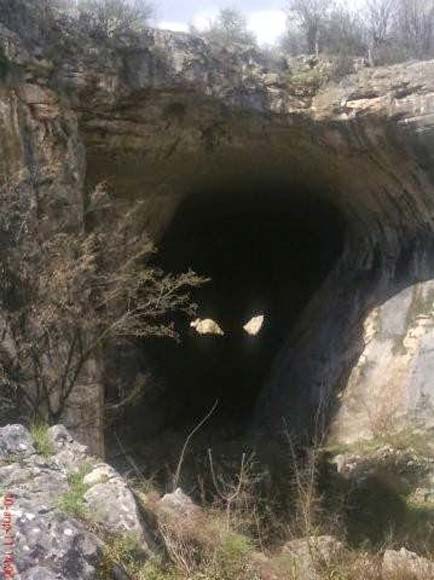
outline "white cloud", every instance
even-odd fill
[[[284,34],[286,25],[286,13],[282,10],[260,10],[247,13],[248,28],[256,35],[259,44],[273,44]]]
[[[210,7],[200,11],[195,14],[194,15],[191,21],[191,23],[194,27],[200,31],[203,31],[209,29],[212,22],[215,20],[219,13],[219,7]]]
[[[258,40],[259,44],[273,44],[282,36],[285,31],[286,21],[286,13],[282,10],[265,10],[251,11],[246,13],[247,23],[248,29],[254,33]],[[216,6],[210,6],[209,8],[196,12],[191,20],[191,24],[200,31],[207,30],[218,15],[220,9]],[[157,28],[176,31],[187,32],[190,26],[187,23],[179,21],[160,21]]]
[[[160,29],[165,30],[169,30],[177,32],[187,32],[189,31],[189,27],[186,23],[182,22],[174,21],[161,21],[157,23],[157,27]]]

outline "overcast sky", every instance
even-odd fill
[[[284,33],[286,17],[282,8],[285,4],[285,0],[157,0],[156,20],[159,27],[174,30],[188,30],[188,25],[191,23],[200,29],[206,28],[211,20],[215,18],[220,8],[229,7],[234,7],[240,10],[246,15],[249,29],[253,31],[261,44],[273,43]]]

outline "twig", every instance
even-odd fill
[[[144,480],[143,473],[142,473],[133,459],[127,452],[124,447],[117,433],[115,431],[114,434],[118,444],[121,451],[136,473],[139,478],[139,479]]]
[[[183,446],[178,463],[174,478],[173,479],[173,491],[175,491],[178,487],[180,477],[182,468],[184,461],[186,452],[189,444],[192,438],[211,417],[215,411],[218,405],[219,401],[217,399],[214,404],[210,410],[207,414],[194,428],[189,434],[186,439]]]
[[[246,455],[244,452],[242,455],[240,470],[238,479],[238,483],[233,489],[233,493],[225,493],[219,489],[219,487],[216,476],[212,456],[212,450],[208,448],[208,455],[212,479],[215,489],[217,493],[220,497],[226,504],[226,514],[227,524],[228,530],[230,524],[231,508],[233,501],[237,499],[242,489],[244,483],[245,471],[245,465]]]

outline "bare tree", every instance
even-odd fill
[[[81,20],[91,30],[109,37],[120,32],[132,32],[139,33],[148,27],[149,19],[153,12],[153,5],[147,0],[78,0],[77,7]]]
[[[331,0],[290,0],[288,6],[289,12],[296,20],[305,35],[306,41],[307,49],[310,54],[314,53],[318,54],[319,50],[319,39],[321,26],[331,8]]]
[[[53,230],[35,217],[36,209],[22,198],[18,189],[6,186],[1,192],[0,240],[2,249],[0,265],[0,302],[3,330],[0,357],[1,392],[19,393],[29,413],[54,422],[60,419],[73,392],[91,364],[107,345],[123,344],[152,336],[178,337],[170,318],[178,311],[193,316],[195,307],[191,300],[190,290],[204,281],[192,272],[174,276],[150,265],[150,258],[156,253],[153,244],[143,231],[143,204],[139,203],[127,208],[113,204],[105,188],[99,186],[90,196],[84,212],[83,226],[80,231],[63,226]]]
[[[232,8],[225,8],[220,11],[216,19],[212,22],[209,30],[201,34],[212,41],[223,45],[236,43],[247,44],[255,44],[256,40],[254,34],[247,29],[247,22],[245,16],[237,10]]]
[[[433,55],[434,41],[434,0],[397,0],[395,25],[396,27],[396,34],[400,43],[406,50],[410,56],[420,58]]]
[[[365,18],[369,39],[369,59],[372,66],[374,63],[376,51],[385,44],[390,37],[393,23],[394,10],[396,6],[396,0],[367,0],[365,8]]]
[[[363,20],[357,13],[351,11],[341,6],[332,9],[322,24],[321,29],[321,49],[329,54],[349,57],[360,56],[366,54],[366,32]]]
[[[306,52],[306,45],[305,36],[304,32],[289,19],[288,19],[285,33],[280,40],[279,46],[283,53],[288,54],[294,56],[300,55]]]

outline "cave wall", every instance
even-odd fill
[[[247,190],[259,182],[268,183],[271,190],[278,183],[283,183],[289,197],[304,189],[338,207],[346,222],[346,240],[342,258],[312,300],[295,328],[289,328],[286,344],[280,349],[257,405],[255,431],[280,432],[284,415],[296,432],[309,430],[315,410],[320,401],[329,399],[334,403],[334,392],[344,388],[350,372],[363,350],[363,318],[380,303],[406,286],[432,277],[431,257],[432,205],[432,62],[378,71],[365,71],[342,87],[333,87],[316,96],[305,109],[270,115],[267,108],[261,112],[229,107],[182,92],[137,95],[133,144],[127,152],[123,148],[124,138],[117,133],[129,133],[120,112],[115,131],[106,118],[91,121],[104,129],[104,143],[88,129],[87,120],[83,120],[84,136],[91,155],[94,181],[109,174],[130,192],[141,192],[141,186],[152,191],[152,224],[158,240],[169,227],[183,201],[197,191],[207,196],[211,190],[236,188],[239,183]],[[107,155],[118,159],[116,172],[105,163]],[[183,111],[181,118],[167,118],[167,110]],[[148,145],[151,116],[153,129],[151,149]],[[124,181],[122,166],[129,175]],[[165,176],[160,187],[158,176]]]
[[[351,444],[359,440],[372,438],[385,439],[392,434],[414,430],[430,431],[434,428],[433,386],[432,378],[434,360],[433,356],[434,302],[434,281],[428,280],[408,287],[371,310],[363,325],[363,350],[349,377],[348,382],[339,396],[339,407],[333,421],[330,434],[330,441],[335,444]]]
[[[123,37],[101,45],[61,21],[58,51],[53,56],[53,41],[35,31],[30,44],[20,22],[4,9],[0,34],[1,47],[11,67],[0,86],[1,175],[24,180],[48,217],[53,200],[61,207],[77,208],[84,189],[101,180],[107,180],[120,197],[147,199],[149,210],[149,227],[157,242],[163,239],[183,202],[195,193],[230,189],[241,183],[246,191],[256,183],[283,184],[288,197],[304,190],[337,208],[345,222],[345,242],[341,256],[291,329],[274,361],[256,407],[255,424],[257,431],[280,432],[284,416],[295,431],[308,430],[319,401],[334,397],[334,393],[345,388],[351,370],[363,351],[363,321],[378,305],[410,285],[433,278],[432,261],[434,158],[434,62],[410,63],[386,68],[364,69],[338,83],[303,92],[290,81],[293,68],[316,66],[310,60],[276,65],[264,62],[260,54],[248,47],[233,51],[216,52],[207,42],[193,36],[150,30],[142,39]],[[101,431],[101,409],[96,402],[96,430]],[[22,9],[33,15],[31,3],[21,2]],[[38,22],[36,17],[26,21],[27,28]],[[0,9],[8,6],[7,0],[0,0]]]
[[[85,150],[79,131],[77,116],[57,90],[48,84],[53,65],[42,55],[44,39],[40,33],[41,22],[40,15],[34,20],[32,8],[23,4],[20,12],[19,3],[12,5],[0,5],[0,54],[5,64],[0,75],[0,191],[5,187],[15,187],[19,195],[28,199],[43,228],[48,229],[61,221],[69,227],[76,227],[82,220],[82,200],[86,170]],[[104,411],[103,402],[104,396],[100,370],[96,361],[90,361],[81,375],[63,419],[83,443],[87,443],[96,455],[104,455]],[[5,318],[0,314],[2,337],[1,347],[12,365],[19,355],[20,348],[8,331]],[[5,21],[8,15],[14,20],[16,30],[5,27]],[[24,385],[31,394],[32,385]],[[53,361],[53,364],[63,364],[63,361]]]
[[[78,124],[75,114],[63,105],[59,96],[47,87],[25,82],[19,75],[17,79],[9,79],[0,85],[0,187],[16,187],[19,195],[27,197],[40,220],[41,226],[46,229],[61,221],[73,228],[82,222],[82,197],[85,173],[85,154],[83,145],[78,133]],[[74,431],[81,441],[89,445],[95,454],[104,455],[104,438],[103,434],[104,416],[104,396],[100,369],[97,361],[90,361],[82,373],[62,419]],[[2,346],[10,362],[19,357],[20,345],[15,344],[8,332],[5,318],[0,314],[0,322],[3,335]],[[29,383],[25,388],[31,393],[33,387]],[[63,364],[63,361],[54,361],[53,364]]]

